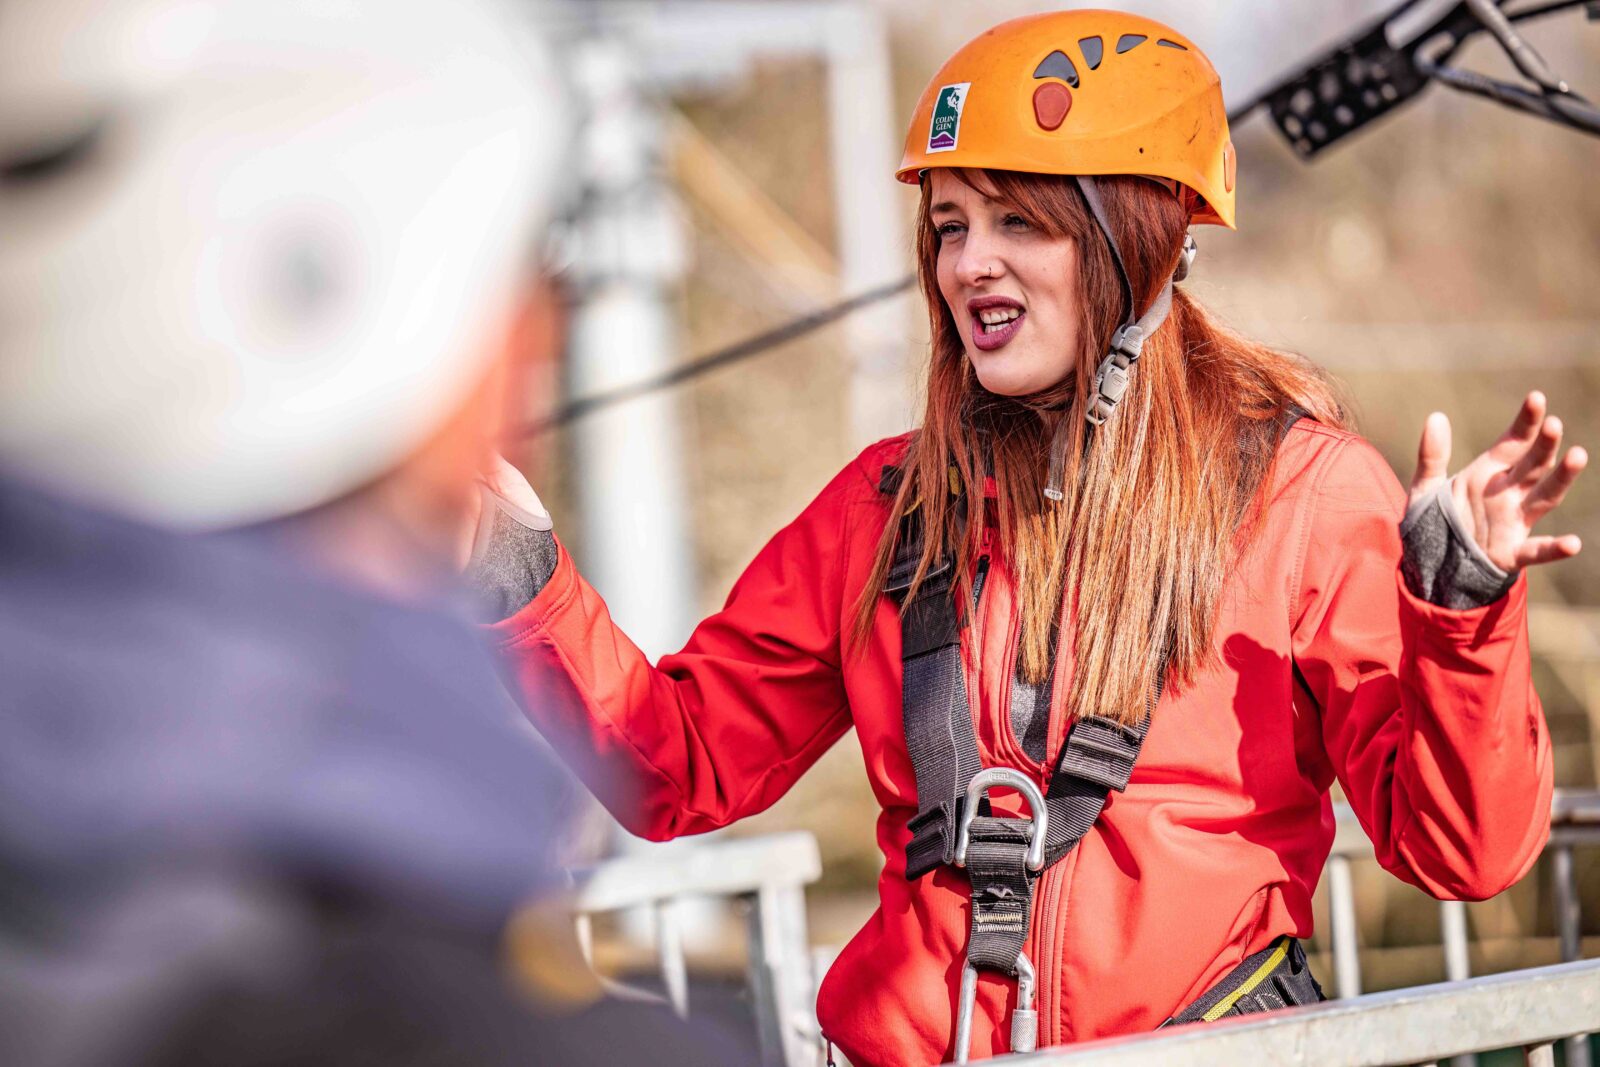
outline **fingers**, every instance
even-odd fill
[[[524,475],[514,466],[502,457],[497,455],[491,468],[482,475],[480,480],[493,491],[537,522],[535,528],[548,528],[549,514]]]
[[[1433,412],[1426,420],[1419,445],[1416,471],[1412,484],[1413,492],[1427,484],[1447,476],[1451,445],[1451,429],[1448,417],[1441,412]]]
[[[1581,539],[1576,535],[1569,534],[1556,537],[1533,537],[1524,542],[1517,550],[1515,556],[1515,567],[1519,569],[1531,566],[1568,559],[1578,554],[1582,548]]]
[[[1569,449],[1562,461],[1529,492],[1523,504],[1530,526],[1560,504],[1580,473],[1587,466],[1587,451],[1580,446]]]
[[[1535,390],[1528,393],[1515,417],[1500,441],[1518,441],[1525,444],[1532,441],[1545,416],[1547,408],[1547,400],[1542,392]]]
[[[1531,443],[1511,467],[1506,476],[1513,482],[1524,485],[1530,485],[1550,473],[1555,464],[1565,427],[1559,417],[1552,415],[1545,418],[1536,430]]]

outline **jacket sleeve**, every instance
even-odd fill
[[[1401,551],[1398,528],[1405,496],[1383,458],[1363,440],[1340,439],[1319,472],[1309,507],[1303,509],[1303,552],[1292,619],[1295,667],[1320,713],[1323,740],[1335,772],[1384,869],[1440,899],[1489,898],[1517,881],[1531,868],[1548,836],[1552,787],[1552,751],[1542,709],[1532,686],[1524,578],[1492,604],[1468,610],[1440,608],[1412,595],[1397,575]]]
[[[765,546],[736,583],[723,609],[697,626],[684,649],[654,665],[613,622],[600,596],[581,576],[563,545],[552,578],[532,601],[510,618],[488,628],[496,645],[501,672],[527,714],[618,820],[636,835],[658,840],[715,829],[772,805],[852,724],[841,678],[840,626],[844,615],[845,527],[865,478],[855,463],[840,474],[802,514]]]

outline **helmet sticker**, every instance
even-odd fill
[[[935,102],[931,120],[926,152],[931,153],[955,150],[958,142],[960,121],[971,83],[957,83],[941,87]]]

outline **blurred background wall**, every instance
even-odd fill
[[[1325,365],[1344,382],[1361,428],[1407,481],[1424,416],[1443,409],[1455,424],[1456,465],[1491,442],[1528,388],[1545,389],[1575,444],[1600,445],[1600,140],[1437,88],[1308,164],[1297,159],[1262,112],[1238,125],[1240,230],[1203,229],[1191,290],[1237,329]],[[844,247],[852,225],[898,236],[875,263],[881,274],[909,271],[913,192],[895,184],[891,171],[916,94],[950,52],[989,24],[1048,5],[891,0],[862,4],[751,3],[772,18],[813,15],[815,38],[771,25],[737,46],[715,27],[713,0],[649,3],[599,0],[544,6],[577,40],[605,42],[626,60],[649,135],[641,172],[661,193],[653,223],[624,228],[629,246],[676,242],[650,282],[666,307],[659,357],[671,366],[862,289],[861,253]],[[694,621],[718,607],[744,565],[862,446],[864,422],[888,434],[914,425],[928,337],[921,309],[906,296],[664,394],[533,437],[517,460],[529,473],[586,574],[611,505],[583,501],[594,475],[583,449],[641,422],[669,428],[673,503],[625,521],[630,538],[681,535],[686,551],[652,592],[654,653],[677,647]],[[1600,481],[1581,480],[1565,508],[1566,523],[1591,545],[1577,560],[1531,574],[1536,680],[1557,746],[1556,786],[1595,788],[1600,766]],[[841,944],[870,913],[881,859],[872,838],[876,809],[853,739],[846,737],[778,806],[730,831],[741,834],[804,827],[820,837],[827,874],[811,899],[814,938]],[[1388,5],[1210,1],[1120,5],[1169,22],[1196,40],[1218,64],[1231,105],[1239,103]],[[1358,873],[1370,989],[1442,979],[1436,912],[1423,897],[1369,864]],[[1479,972],[1556,960],[1547,889],[1539,872],[1498,899],[1471,907]],[[839,36],[878,33],[887,59],[882,143],[861,142],[842,160],[829,87],[837,94]],[[1600,90],[1600,26],[1572,12],[1528,28],[1527,35],[1574,87]],[[561,389],[581,394],[594,375],[571,366],[549,368],[528,415],[545,415]],[[1600,932],[1600,864],[1579,852],[1580,884],[1592,936]],[[877,351],[876,409],[863,420],[858,396],[862,349]],[[1478,40],[1463,61],[1498,74],[1511,71],[1492,42]],[[852,215],[848,195],[897,218]],[[856,154],[884,165],[864,175]],[[857,277],[840,277],[853,253]]]

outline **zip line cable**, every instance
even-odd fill
[[[1600,134],[1600,109],[1570,89],[1514,30],[1511,24],[1582,6],[1600,19],[1600,0],[1550,0],[1509,12],[1500,10],[1507,0],[1465,0],[1403,45],[1389,46],[1384,37],[1387,26],[1419,2],[1407,0],[1379,21],[1320,59],[1303,66],[1300,73],[1232,110],[1227,117],[1231,127],[1265,106],[1287,139],[1305,159],[1410,98],[1434,80],[1583,132]],[[548,415],[520,426],[514,436],[519,439],[550,432],[589,414],[689,381],[711,371],[758,356],[913,287],[915,274],[863,292],[650,377],[569,401]],[[1340,119],[1330,134],[1307,137],[1304,126],[1317,127],[1315,118],[1305,124],[1293,113],[1304,90],[1336,68],[1349,70],[1352,61],[1369,64],[1399,63],[1413,78],[1389,83],[1396,91],[1375,104],[1366,96],[1366,109],[1351,120],[1353,96],[1328,112]],[[1524,87],[1447,65],[1470,36],[1487,29],[1532,87]],[[1423,46],[1440,39],[1446,43],[1431,56],[1422,55]]]
[[[687,362],[655,376],[579,398],[563,405],[547,416],[524,424],[514,433],[517,440],[549,432],[596,411],[693,379],[711,371],[763,354],[770,349],[797,339],[866,307],[900,294],[915,285],[916,275],[910,274],[896,281],[822,308],[770,330]],[[1230,123],[1239,121],[1261,102],[1255,101],[1227,116]]]
[[[817,330],[861,309],[899,294],[914,285],[915,275],[909,275],[896,281],[874,288],[693,360],[686,362],[659,374],[571,401],[547,416],[524,425],[517,432],[517,437],[528,437],[547,432],[589,414],[695,378],[716,369],[751,358]]]

